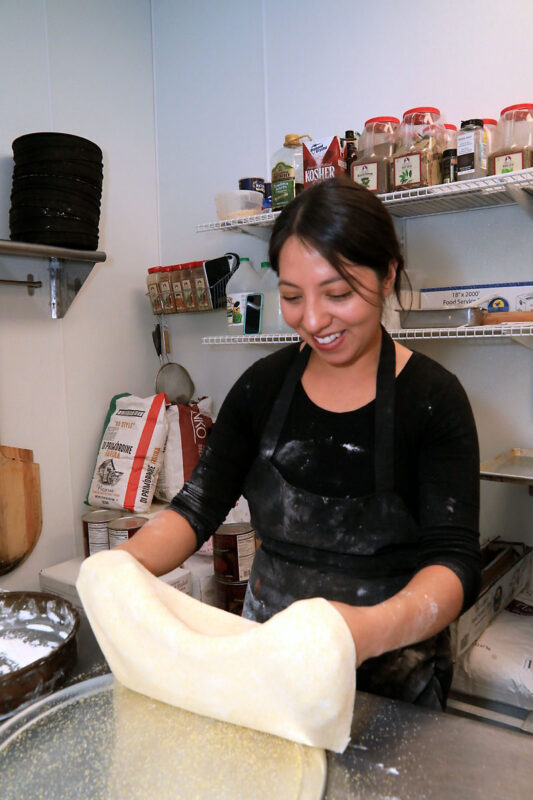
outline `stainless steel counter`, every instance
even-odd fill
[[[533,800],[533,737],[483,723],[446,714],[427,711],[410,705],[359,692],[356,699],[350,745],[342,755],[328,753],[328,778],[325,800],[465,800]],[[76,670],[69,683],[94,677],[109,670],[86,620],[82,618],[79,635],[79,655]]]

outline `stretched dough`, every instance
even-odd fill
[[[98,552],[83,562],[77,583],[77,588],[95,635],[115,677],[128,688],[167,703],[204,716],[269,733],[307,745],[343,752],[349,741],[355,690],[355,649],[352,637],[341,615],[323,598],[298,601],[263,624],[259,624],[200,602],[157,579],[129,554],[121,549]]]

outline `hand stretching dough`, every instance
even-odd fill
[[[348,745],[355,692],[355,649],[351,635],[341,615],[325,599],[317,598],[297,602],[261,625],[197,601],[156,578],[125,551],[111,550],[97,553],[83,562],[78,579],[77,588],[96,638],[116,678],[130,689],[198,714],[276,735],[307,745],[343,752]]]

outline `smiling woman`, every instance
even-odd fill
[[[323,596],[340,612],[355,641],[358,665],[357,688],[435,708],[444,707],[452,671],[448,624],[475,601],[479,583],[479,459],[476,429],[468,400],[457,378],[431,359],[394,343],[380,323],[383,300],[398,287],[404,263],[390,217],[378,197],[346,179],[337,178],[316,184],[294,199],[276,220],[270,244],[270,262],[279,275],[282,310],[286,320],[302,337],[303,345],[290,345],[255,363],[241,376],[224,401],[207,447],[193,475],[165,512],[153,518],[123,547],[158,575],[181,562],[214,532],[242,492],[249,501],[252,523],[261,542],[254,561],[244,604],[244,616],[262,623],[298,600]]]

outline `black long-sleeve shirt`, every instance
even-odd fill
[[[434,564],[445,565],[457,574],[464,587],[464,611],[475,601],[479,589],[480,569],[478,521],[479,515],[479,453],[476,429],[468,398],[456,377],[432,359],[415,352],[397,377],[395,385],[395,488],[420,527],[419,569]],[[299,350],[296,343],[254,363],[237,381],[226,397],[204,453],[190,479],[172,501],[171,507],[183,515],[195,530],[199,547],[220,525],[241,494],[245,478],[258,452],[261,435],[288,368]],[[288,482],[295,486],[320,495],[358,497],[374,493],[374,401],[355,411],[337,413],[318,408],[308,397],[299,382],[289,408],[273,458],[274,464]]]

